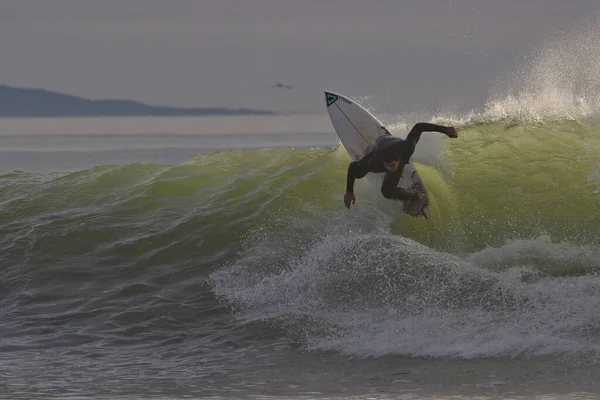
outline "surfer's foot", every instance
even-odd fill
[[[420,192],[416,192],[413,196],[413,198],[408,208],[408,214],[412,216],[418,216],[423,207],[424,206],[427,199],[427,195],[424,193]]]

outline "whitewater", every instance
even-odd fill
[[[160,396],[307,398],[494,398],[586,398],[600,392],[600,239],[600,143],[598,67],[594,39],[581,33],[566,41],[549,43],[480,109],[460,115],[439,112],[428,120],[458,126],[461,138],[450,141],[437,134],[424,134],[413,160],[430,194],[431,224],[407,216],[363,179],[356,184],[357,205],[348,211],[342,201],[349,156],[331,132],[298,132],[281,118],[273,132],[228,131],[234,119],[221,120],[221,131],[196,149],[192,132],[180,132],[165,145],[154,131],[145,149],[136,148],[137,133],[131,131],[118,146],[131,153],[156,158],[160,162],[99,162],[117,156],[108,144],[101,154],[90,149],[115,140],[111,135],[83,134],[81,148],[65,151],[63,147],[28,150],[43,137],[56,137],[68,144],[78,133],[45,132],[38,126],[30,136],[3,132],[0,138],[9,151],[26,153],[44,169],[69,155],[98,165],[69,171],[14,170],[0,175],[0,354],[0,391],[15,398],[52,397],[122,398]],[[384,115],[392,134],[404,136],[412,124],[401,115]]]

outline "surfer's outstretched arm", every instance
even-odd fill
[[[425,132],[436,132],[443,133],[450,137],[457,137],[457,133],[455,127],[450,127],[429,123],[420,122],[420,123],[415,124],[407,136],[406,142],[411,142],[415,147],[418,142],[422,133]]]
[[[451,138],[457,138],[458,134],[456,128],[450,127],[429,123],[420,122],[420,123],[415,124],[407,136],[405,142],[404,149],[403,153],[406,160],[410,159],[410,158],[414,152],[421,135],[424,132],[436,132],[443,133]]]

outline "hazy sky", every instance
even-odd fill
[[[599,0],[360,0],[0,0],[0,83],[16,86],[39,87],[92,98],[130,98],[158,105],[247,107],[283,111],[324,112],[322,90],[329,89],[353,96],[364,96],[382,108],[460,107],[481,104],[501,75],[523,63],[523,57],[540,46],[542,42],[600,12]],[[277,82],[293,85],[292,90],[270,87]]]

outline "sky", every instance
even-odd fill
[[[0,0],[0,84],[48,89],[89,98],[129,98],[155,105],[201,107],[243,107],[283,112],[324,113],[323,89],[332,90],[349,96],[361,98],[383,110],[458,109],[481,106],[509,72],[522,66],[529,55],[548,41],[600,14],[600,0],[590,0],[305,0]],[[292,89],[272,87],[279,82],[290,85]]]

